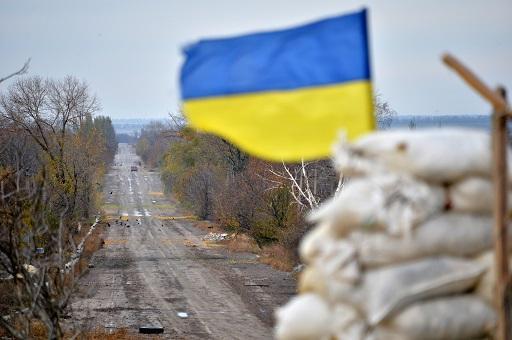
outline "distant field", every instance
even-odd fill
[[[389,128],[407,128],[444,127],[464,127],[482,129],[490,129],[490,115],[397,115],[391,119],[391,123]]]
[[[159,118],[143,118],[139,119],[112,119],[112,123],[114,127],[116,134],[122,134],[135,135],[139,133],[141,128],[146,125],[153,121],[162,121],[165,119]]]
[[[470,114],[466,115],[397,115],[392,118],[390,122],[389,128],[408,128],[412,127],[416,128],[433,127],[444,127],[453,126],[468,127],[482,129],[489,129],[490,125],[490,120],[489,115],[479,115]],[[140,132],[141,128],[153,121],[163,121],[166,119],[160,118],[143,118],[141,119],[112,119],[112,121],[116,134],[125,134],[133,136],[138,135]]]

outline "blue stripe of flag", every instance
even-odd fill
[[[186,60],[181,72],[181,87],[183,99],[219,96],[277,90],[287,90],[333,84],[359,80],[370,80],[370,74],[366,18],[366,9],[352,14],[335,17],[289,29],[247,35],[224,39],[203,40],[186,48],[185,52]]]

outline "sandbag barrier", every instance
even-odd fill
[[[350,178],[342,191],[311,214],[309,219],[317,225],[302,240],[299,251],[305,267],[299,278],[299,294],[276,311],[275,337],[280,340],[301,339],[467,339],[493,337],[497,319],[494,298],[495,277],[492,252],[493,238],[491,165],[491,140],[489,134],[475,129],[448,129],[402,130],[376,132],[351,143],[342,140],[335,148],[334,161],[338,172]]]

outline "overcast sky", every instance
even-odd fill
[[[182,62],[181,47],[202,38],[222,37],[263,30],[283,28],[359,9],[363,6],[369,7],[373,75],[375,89],[399,114],[447,114],[488,113],[489,107],[440,62],[440,55],[445,51],[451,51],[475,70],[490,84],[503,83],[512,93],[512,2],[508,0],[446,0],[440,1],[383,0],[371,1],[329,0],[194,0],[128,1],[86,0],[80,1],[0,0],[0,77],[20,67],[27,58],[31,56],[30,74],[52,77],[60,77],[70,74],[86,80],[101,101],[104,113],[116,118],[162,117],[179,109],[178,73]]]

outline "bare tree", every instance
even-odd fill
[[[398,113],[390,106],[388,102],[383,99],[382,95],[378,94],[374,98],[375,115],[377,120],[377,124],[380,129],[386,129],[390,127],[394,118]]]
[[[279,180],[273,180],[274,184],[278,186],[282,185],[282,180],[289,183],[289,189],[292,196],[301,209],[316,209],[321,202],[331,195],[340,191],[343,185],[344,181],[343,177],[338,178],[332,166],[328,160],[305,162],[302,160],[300,164],[292,165],[288,165],[282,162],[282,170],[277,170],[270,167],[269,172]]]
[[[76,180],[76,173],[68,160],[72,156],[68,154],[74,150],[66,144],[70,143],[71,136],[84,124],[86,116],[91,116],[99,107],[96,98],[89,93],[87,84],[69,76],[61,80],[47,80],[37,77],[21,78],[15,81],[9,88],[7,92],[0,97],[0,118],[29,136],[40,148],[44,154],[55,167],[55,174],[57,182],[64,188],[68,185],[70,181]],[[62,208],[66,208],[71,214],[75,206],[75,199],[68,199],[63,196],[59,203]],[[76,195],[76,190],[71,194]]]
[[[56,80],[29,77],[17,79],[0,97],[0,276],[0,287],[5,298],[10,298],[9,303],[3,304],[0,298],[0,327],[8,331],[11,336],[20,339],[31,338],[31,325],[38,319],[44,326],[50,339],[63,338],[62,321],[72,292],[75,279],[74,263],[80,258],[82,242],[76,247],[73,240],[76,228],[70,227],[81,221],[89,219],[93,214],[95,185],[102,165],[101,155],[107,141],[94,126],[92,115],[99,107],[96,98],[92,96],[86,84],[72,77]],[[111,121],[103,121],[105,127]]]
[[[270,173],[278,179],[272,188],[279,187],[282,179],[289,183],[290,192],[296,202],[301,208],[314,209],[327,197],[333,194],[337,194],[342,189],[345,182],[343,175],[337,175],[329,161],[324,160],[320,161],[304,162],[302,160],[300,164],[292,165],[282,164],[282,169],[276,169],[274,166],[269,169]],[[376,119],[380,128],[389,128],[396,113],[387,102],[383,100],[381,95],[376,95],[374,102]],[[272,181],[272,177],[267,179]]]
[[[13,77],[26,74],[28,70],[31,59],[29,58],[20,69],[5,77],[1,78],[0,79],[0,83],[1,83]]]
[[[63,335],[61,323],[73,289],[73,272],[64,271],[66,254],[74,249],[69,233],[64,226],[64,216],[60,216],[57,221],[52,221],[51,215],[46,209],[49,198],[45,171],[39,180],[24,175],[22,171],[17,171],[12,175],[3,179],[0,184],[0,271],[3,275],[2,288],[11,292],[12,301],[7,308],[1,308],[0,325],[17,339],[26,339],[31,337],[31,326],[36,319],[42,322],[46,329],[49,339],[60,339]]]

